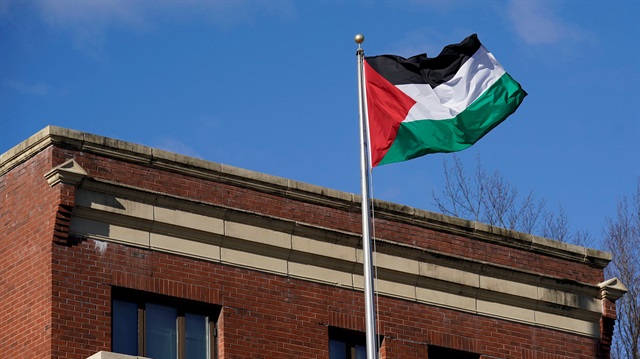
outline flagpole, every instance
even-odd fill
[[[361,186],[362,196],[361,202],[362,220],[362,237],[364,257],[363,263],[364,271],[365,318],[366,320],[366,346],[367,358],[372,359],[377,359],[378,355],[375,312],[373,272],[372,252],[371,225],[370,207],[371,203],[370,192],[370,181],[369,177],[370,169],[369,142],[364,79],[364,51],[360,46],[364,39],[363,34],[357,34],[354,39],[358,46],[357,52],[359,109],[360,123]]]

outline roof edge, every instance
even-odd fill
[[[145,164],[150,166],[206,179],[222,181],[271,193],[341,209],[359,211],[361,199],[359,195],[297,181],[187,156],[145,146],[65,128],[50,125],[39,131],[11,149],[0,155],[0,177],[52,145],[77,149],[127,161]],[[610,253],[476,222],[449,216],[381,200],[374,200],[377,217],[410,223],[420,226],[527,250],[586,264],[600,268],[606,267],[612,258]]]

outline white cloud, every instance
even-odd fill
[[[121,0],[113,0],[109,1],[39,1],[37,2],[44,18],[49,24],[57,26],[67,26],[71,27],[80,26],[102,26],[112,23],[137,24],[140,20],[140,16],[136,12],[136,2],[129,2]]]
[[[137,3],[120,0],[100,1],[51,1],[45,0],[36,2],[42,18],[50,27],[66,31],[70,34],[76,47],[92,58],[100,58],[107,40],[107,30],[112,27],[122,27],[130,29],[144,29],[146,24],[144,17],[138,9]]]
[[[557,44],[568,41],[574,41],[579,40],[586,35],[581,30],[562,19],[557,13],[557,10],[552,2],[548,2],[513,0],[508,4],[508,16],[517,34],[525,43],[533,45],[550,44]]]
[[[49,85],[42,83],[29,84],[21,81],[3,80],[2,83],[3,87],[9,88],[22,94],[42,96],[45,96],[49,94],[51,89]]]
[[[38,0],[34,2],[44,22],[50,26],[70,33],[76,46],[88,55],[94,57],[101,57],[105,45],[108,40],[108,32],[114,28],[137,32],[150,31],[160,22],[203,21],[224,28],[238,26],[250,22],[256,17],[261,15],[284,18],[295,16],[294,4],[290,1],[267,2],[201,1],[144,1],[110,0]],[[7,12],[6,5],[3,12]]]

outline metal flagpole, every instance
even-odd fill
[[[363,264],[364,270],[365,317],[366,319],[366,346],[367,358],[372,359],[377,359],[378,355],[375,312],[374,291],[372,256],[371,222],[370,211],[371,200],[370,195],[370,181],[369,176],[370,170],[369,141],[364,81],[364,51],[359,45],[365,40],[362,34],[355,35],[355,42],[358,43],[358,49],[356,53],[358,66],[358,90],[359,100],[361,161],[362,221],[362,235],[364,258]]]

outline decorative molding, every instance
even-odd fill
[[[628,288],[616,277],[615,277],[598,284],[598,287],[600,288],[599,299],[607,299],[614,302],[628,292]]]
[[[77,186],[88,174],[75,160],[71,159],[58,166],[47,172],[44,176],[48,183],[52,187],[59,183],[69,184],[75,186]]]

